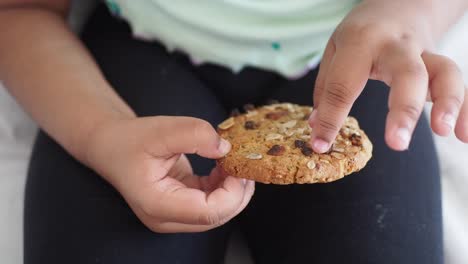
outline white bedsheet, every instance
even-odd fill
[[[7,93],[4,88],[0,86],[0,255],[1,263],[22,264],[22,213],[26,167],[36,127],[31,121],[20,109]],[[453,136],[447,139],[436,137],[436,142],[440,156],[442,169],[445,245],[446,264],[457,264],[468,263],[468,209],[464,203],[468,198],[468,145],[464,145],[456,141]],[[441,52],[457,61],[465,75],[465,80],[468,82],[468,36],[465,32],[468,27],[468,14],[460,22],[445,38],[440,47]],[[236,249],[229,254],[234,254],[240,249]]]

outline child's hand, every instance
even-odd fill
[[[319,72],[314,95],[314,104],[316,111],[312,114],[309,122],[313,128],[312,145],[316,152],[326,152],[349,112],[353,103],[362,91],[368,78],[381,80],[391,87],[388,104],[389,108],[387,119],[385,137],[387,144],[395,150],[406,150],[412,134],[427,97],[433,101],[431,124],[433,131],[445,137],[454,129],[457,136],[462,142],[468,142],[468,92],[464,87],[462,75],[454,62],[448,58],[429,52],[433,46],[432,19],[428,10],[421,6],[421,1],[382,1],[370,0],[364,1],[351,12],[336,29],[327,46]]]
[[[162,116],[115,121],[101,125],[91,136],[86,163],[100,174],[120,192],[137,216],[147,227],[156,232],[198,232],[214,228],[228,221],[243,210],[254,193],[254,182],[226,176],[214,169],[208,177],[201,177],[194,175],[190,164],[184,153],[195,153],[206,158],[220,158],[230,151],[230,143],[221,139],[210,124],[200,119],[185,117],[166,117]]]

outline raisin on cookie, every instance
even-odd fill
[[[275,103],[273,104],[256,108],[252,105],[246,105],[244,114],[237,113],[218,125],[218,134],[232,144],[232,150],[224,157],[218,160],[217,164],[230,175],[249,179],[264,183],[282,184],[305,183],[322,183],[331,182],[342,178],[365,167],[372,155],[372,144],[364,132],[360,128],[356,119],[348,116],[329,152],[322,154],[315,153],[309,144],[311,130],[307,121],[313,107],[296,105],[288,103]]]

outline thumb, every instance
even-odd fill
[[[222,157],[228,153],[231,148],[231,144],[227,141],[221,138],[211,124],[201,119],[188,117],[159,116],[161,117],[154,117],[154,122],[158,139],[152,152],[156,154],[156,155],[167,156],[184,153],[189,154],[197,154],[203,157],[216,159]]]

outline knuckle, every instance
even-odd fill
[[[380,30],[379,26],[372,24],[351,23],[345,27],[344,30],[347,34],[346,35],[346,39],[349,43],[353,44],[351,43],[359,44],[365,42],[363,41],[370,42],[374,42],[379,39],[381,39],[382,33],[382,32],[386,32],[381,30]]]
[[[351,89],[349,86],[339,82],[332,82],[328,84],[328,85],[326,93],[326,102],[332,106],[338,108],[344,108],[353,103],[353,94]]]
[[[194,149],[192,152],[194,152],[198,151],[200,146],[209,142],[215,142],[215,140],[217,144],[218,137],[211,124],[204,120],[195,120],[194,123],[193,130],[195,142]],[[199,142],[201,141],[205,143],[203,143]]]
[[[448,104],[453,106],[457,109],[461,109],[462,106],[464,102],[463,98],[464,98],[463,96],[461,97],[453,95],[447,98]]]
[[[409,61],[405,63],[401,69],[402,69],[403,73],[407,75],[411,75],[416,77],[424,79],[428,79],[428,74],[426,69],[424,65],[423,64],[416,61]]]
[[[205,135],[208,133],[212,132],[213,129],[212,128],[211,124],[204,120],[199,119],[195,119],[197,120],[194,120],[194,132],[199,136]]]
[[[403,113],[413,121],[415,122],[418,120],[422,110],[423,109],[419,107],[415,104],[404,104],[399,106],[399,111]]]
[[[374,40],[381,37],[383,31],[378,26],[371,24],[367,24],[359,27],[356,27],[357,31],[357,35],[364,40],[368,39],[369,40]]]
[[[329,121],[322,118],[319,118],[319,120],[318,124],[320,129],[324,132],[328,134],[330,134],[334,133],[339,130],[339,126],[334,123]]]
[[[206,212],[201,214],[200,215],[198,218],[198,222],[200,225],[215,226],[221,225],[223,223],[223,219],[217,211],[213,210],[210,210]]]

